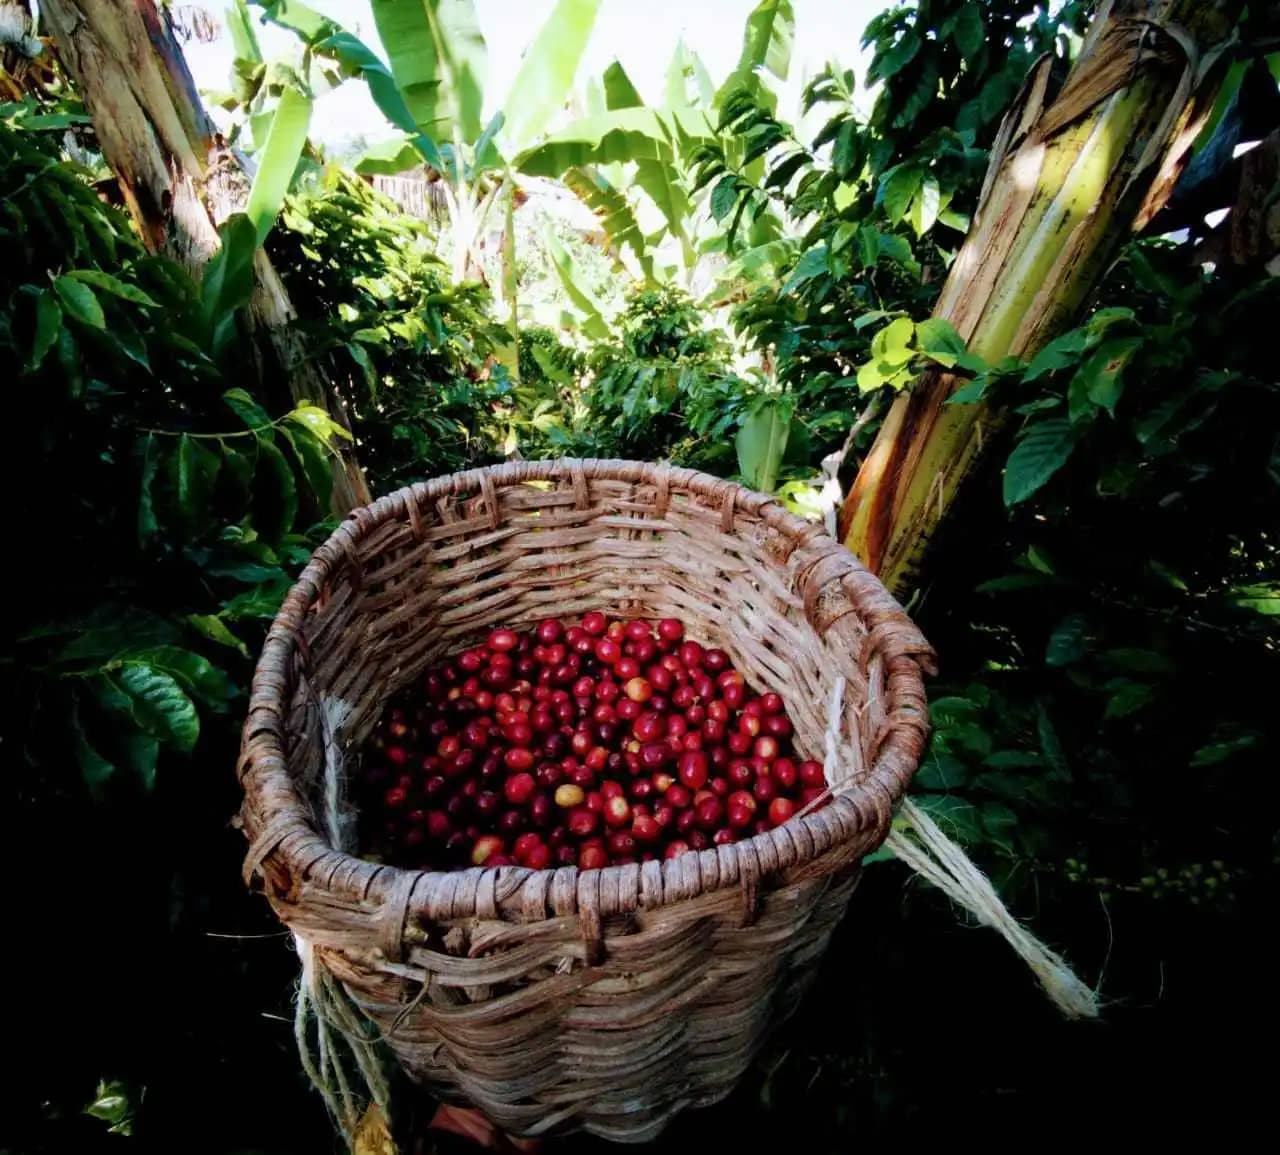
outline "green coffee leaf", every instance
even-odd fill
[[[308,430],[326,445],[330,445],[335,437],[349,441],[353,440],[351,433],[332,418],[326,410],[314,404],[305,403],[298,406],[287,415],[287,419],[301,425]]]
[[[879,260],[880,252],[880,234],[873,226],[863,225],[858,228],[858,243],[862,266],[865,269],[874,268]]]
[[[1190,767],[1198,769],[1223,763],[1239,753],[1257,746],[1261,741],[1261,735],[1254,731],[1247,731],[1228,736],[1226,735],[1197,749],[1190,760]]]
[[[1132,308],[1115,306],[1099,309],[1088,319],[1085,326],[1090,337],[1096,339],[1102,336],[1108,328],[1116,324],[1136,321],[1136,316]]]
[[[1067,760],[1064,748],[1045,702],[1041,699],[1037,701],[1037,732],[1043,754],[1055,773],[1064,778],[1070,777],[1070,766]]]
[[[232,632],[221,618],[215,615],[193,615],[186,616],[187,623],[201,635],[217,643],[234,649],[247,659],[250,655],[247,645]]]
[[[1110,719],[1126,717],[1145,706],[1154,696],[1156,688],[1148,683],[1138,682],[1127,679],[1118,679],[1108,683],[1108,688],[1111,692],[1105,712],[1105,718]]]
[[[791,180],[804,165],[811,163],[811,159],[808,153],[802,150],[790,154],[772,166],[765,184],[765,188],[772,188],[785,189]]]
[[[334,476],[330,457],[325,445],[306,428],[295,430],[286,429],[282,431],[318,503],[323,510],[327,510],[331,500]]]
[[[879,254],[910,268],[915,265],[914,257],[909,243],[906,238],[898,235],[881,233],[879,237]]]
[[[102,331],[106,328],[106,320],[101,305],[92,289],[85,284],[65,275],[55,278],[53,286],[67,314],[78,322]]]
[[[1089,626],[1088,618],[1083,614],[1075,613],[1062,619],[1054,629],[1048,641],[1046,649],[1046,662],[1049,666],[1060,667],[1077,662],[1083,658],[1087,649],[1086,642]]]
[[[195,706],[175,677],[145,662],[125,663],[109,680],[130,699],[132,715],[140,727],[152,737],[185,753],[193,750],[199,735],[199,720]]]
[[[222,400],[244,423],[247,428],[256,431],[271,425],[270,417],[257,401],[244,389],[237,387],[223,393]]]
[[[1057,580],[1051,577],[1032,573],[1015,573],[988,580],[975,586],[975,592],[989,594],[1030,590],[1040,590],[1057,585]]]
[[[28,362],[28,370],[33,371],[39,368],[49,351],[54,346],[63,322],[63,312],[54,296],[48,290],[40,290],[36,298],[35,311],[35,327],[30,356]]]
[[[124,1083],[114,1080],[99,1082],[94,1098],[84,1109],[84,1113],[109,1124],[108,1133],[132,1135],[132,1118],[134,1109],[130,1101],[128,1090]]]
[[[967,777],[967,769],[961,761],[949,753],[933,748],[924,758],[913,781],[914,788],[931,791],[944,792],[956,789],[964,785]]]
[[[158,459],[159,455],[154,434],[148,432],[139,442],[141,462],[141,467],[137,519],[137,535],[139,546],[145,549],[153,539],[158,529],[158,524],[154,509],[153,486],[158,467]]]
[[[355,341],[345,343],[345,348],[360,369],[369,388],[371,393],[376,396],[378,385],[378,377],[367,350],[359,343]]]
[[[237,596],[226,603],[222,612],[223,616],[235,620],[270,620],[275,617],[289,588],[288,581],[269,583]]]
[[[1006,506],[1012,506],[1026,500],[1041,488],[1069,460],[1075,444],[1075,435],[1068,419],[1060,417],[1048,417],[1032,423],[1015,446],[1006,465],[1003,483],[1003,495]]]
[[[182,684],[184,691],[215,711],[225,711],[227,704],[236,697],[238,692],[235,685],[224,671],[199,654],[178,646],[164,646],[151,648],[128,655],[124,660],[125,665],[142,663],[169,675]]]
[[[1087,333],[1083,330],[1072,330],[1046,345],[1033,359],[1023,376],[1023,381],[1032,381],[1045,374],[1075,365],[1079,360],[1079,355],[1084,349],[1087,343]]]
[[[1040,753],[1032,751],[1012,750],[1005,750],[992,753],[984,760],[984,764],[999,769],[1040,769],[1044,763],[1044,759]]]
[[[980,378],[968,382],[951,394],[944,403],[948,405],[957,404],[969,404],[981,401],[985,392],[988,381]]]
[[[288,461],[269,437],[258,436],[258,466],[255,474],[254,493],[254,523],[262,537],[268,541],[275,542],[291,529],[297,514],[298,504],[296,482]]]
[[[139,730],[129,730],[119,736],[119,745],[125,764],[138,778],[145,790],[149,791],[153,789],[156,781],[159,752],[159,740],[150,734]]]
[[[922,38],[911,30],[906,30],[894,44],[885,51],[877,53],[869,71],[868,82],[887,80],[894,76],[913,60],[921,48]]]
[[[924,174],[919,190],[912,199],[909,215],[910,222],[917,236],[922,236],[931,229],[937,218],[941,202],[940,187],[936,178],[929,174]]]
[[[899,317],[875,334],[871,344],[872,356],[891,362],[897,361],[904,363],[909,359],[912,352],[911,345],[915,332],[915,323],[906,317]]]
[[[100,754],[92,744],[85,733],[79,715],[79,702],[77,698],[73,704],[70,716],[72,746],[84,783],[91,793],[98,794],[105,783],[115,772],[116,768],[114,764]]]
[[[913,380],[914,376],[909,366],[909,360],[878,360],[867,363],[860,367],[856,375],[856,380],[860,389],[865,392],[886,386],[896,389],[903,388]]]
[[[952,726],[942,737],[947,747],[953,749],[958,748],[977,758],[984,758],[991,752],[992,742],[991,736],[983,726],[977,723],[966,722]]]
[[[268,564],[235,554],[219,556],[205,563],[203,573],[213,577],[222,577],[246,584],[258,584],[262,582],[281,578],[285,575],[278,565]]]
[[[832,152],[832,164],[836,172],[842,176],[851,179],[856,178],[858,170],[862,168],[862,139],[859,133],[857,123],[851,116],[842,124],[834,142]]]
[[[985,38],[985,30],[982,18],[982,5],[978,3],[967,3],[956,13],[951,35],[962,57],[973,58],[982,48]]]
[[[860,390],[864,392],[871,392],[882,387],[891,377],[892,373],[886,374],[882,367],[885,363],[873,361],[869,361],[859,367],[855,379]]]
[[[923,60],[914,84],[908,93],[892,122],[894,127],[903,128],[910,126],[939,94],[939,72],[936,58],[931,52]]]
[[[158,308],[160,304],[142,290],[100,270],[85,269],[71,271],[66,276],[120,298],[139,305]]]
[[[956,695],[947,695],[936,698],[930,703],[930,715],[935,727],[943,728],[976,718],[980,711],[980,704],[969,698]]]
[[[244,510],[250,502],[252,491],[252,483],[256,468],[256,462],[251,449],[244,444],[245,439],[238,439],[234,442],[218,442],[222,458],[222,466],[220,476],[220,496],[225,498],[236,510]]]
[[[906,217],[912,201],[920,191],[925,176],[917,164],[904,163],[889,170],[881,176],[878,191],[884,211],[891,221],[899,221]]]
[[[97,667],[130,646],[164,644],[173,640],[176,631],[168,620],[150,611],[114,601],[104,601],[92,611],[44,623],[21,633],[22,642],[65,641],[49,660],[62,672]]]
[[[732,211],[738,199],[738,177],[734,174],[729,174],[720,179],[713,190],[710,200],[710,208],[712,215],[717,222],[722,222]]]
[[[1014,848],[1013,832],[1018,824],[1017,814],[1008,806],[1002,802],[984,802],[980,809],[980,815],[983,828],[993,843],[1007,852],[1011,852]]]
[[[889,312],[884,310],[877,309],[864,312],[854,319],[853,326],[855,331],[859,331],[871,324],[893,315]]]
[[[966,345],[964,340],[948,320],[941,318],[930,318],[917,324],[915,328],[917,344],[921,350],[927,353],[943,352],[958,356],[966,352]]]
[[[839,254],[853,241],[859,230],[851,222],[841,222],[837,227],[833,235],[830,246],[831,254]]]
[[[805,252],[800,258],[791,274],[779,294],[784,296],[792,292],[802,284],[828,272],[828,249],[825,244],[821,244]]]
[[[1227,593],[1227,600],[1238,608],[1268,617],[1280,615],[1280,583],[1268,583],[1265,582],[1234,587]]]
[[[775,493],[790,512],[811,521],[819,521],[823,518],[824,509],[821,490],[817,487],[802,481],[790,481],[777,488]]]
[[[912,801],[931,816],[945,832],[963,844],[972,844],[983,840],[983,828],[980,813],[973,803],[951,794],[912,794]]]
[[[197,533],[212,521],[212,497],[221,462],[219,455],[206,447],[197,439],[184,434],[179,438],[177,450],[171,456],[169,465],[172,491],[181,523],[189,534]]]
[[[1094,405],[1104,409],[1112,417],[1123,386],[1122,373],[1128,362],[1144,340],[1141,336],[1127,336],[1106,341],[1084,361],[1074,376],[1068,391],[1069,408],[1073,421],[1078,415],[1080,404],[1078,399],[1081,395]]]
[[[1018,560],[1020,564],[1024,564],[1029,568],[1043,574],[1053,575],[1057,573],[1058,568],[1054,559],[1048,551],[1032,544]]]

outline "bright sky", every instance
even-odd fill
[[[599,74],[617,57],[648,102],[660,103],[667,66],[679,36],[700,55],[714,81],[720,83],[736,63],[741,47],[743,24],[757,0],[604,0],[578,78]],[[792,0],[797,19],[790,80],[782,95],[782,112],[795,113],[802,84],[831,57],[863,74],[866,64],[858,45],[868,18],[886,6],[887,0]],[[555,5],[555,0],[475,0],[490,56],[486,116],[498,110],[524,50]],[[336,143],[358,135],[376,138],[390,132],[361,83],[349,83],[322,98],[312,119],[312,135],[325,142]],[[185,52],[201,89],[226,90],[233,52],[229,37],[225,33],[213,44],[188,43]],[[311,6],[335,18],[381,53],[368,0],[309,0]],[[290,34],[270,26],[259,26],[259,37],[265,56],[292,56],[296,42]],[[208,4],[212,16],[218,7]]]

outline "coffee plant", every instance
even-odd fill
[[[45,921],[49,893],[78,894],[66,916],[78,940],[95,943],[93,993],[77,1014],[78,1041],[69,1051],[64,1028],[41,1033],[10,1088],[14,1110],[4,1122],[30,1150],[47,1128],[74,1147],[133,1133],[144,1087],[163,1104],[167,1095],[151,1060],[158,1052],[190,1053],[186,1078],[214,1071],[237,1028],[223,1005],[170,1014],[203,987],[243,985],[240,965],[205,953],[209,930],[236,930],[235,893],[212,864],[233,860],[235,742],[255,653],[292,577],[315,545],[329,513],[332,443],[343,435],[323,410],[244,388],[255,376],[243,337],[254,229],[243,216],[227,222],[222,253],[196,278],[175,262],[145,253],[125,216],[103,200],[100,171],[68,158],[61,138],[69,123],[80,133],[74,154],[93,162],[82,113],[20,104],[0,107],[0,344],[14,403],[14,477],[30,491],[12,505],[14,559],[21,571],[21,601],[0,666],[7,703],[3,742],[10,758],[3,807],[20,858],[39,864],[40,883],[20,893],[14,915],[33,926]],[[70,991],[83,981],[82,962],[65,954],[45,960],[43,980]],[[173,963],[194,986],[184,993],[161,993]],[[190,1048],[186,1031],[205,1040]]]
[[[144,254],[123,217],[101,201],[80,168],[59,160],[58,133],[0,123],[5,209],[0,232],[4,269],[3,356],[15,373],[13,384],[31,402],[27,430],[17,445],[22,475],[40,478],[40,516],[31,520],[26,548],[36,564],[13,666],[29,672],[13,686],[30,728],[22,746],[43,790],[76,789],[70,770],[90,792],[153,787],[164,762],[193,753],[204,721],[225,716],[240,698],[249,650],[272,615],[293,568],[307,555],[308,528],[327,515],[330,439],[344,434],[313,405],[283,410],[233,384],[243,375],[233,335],[249,284],[230,243],[198,282],[174,262]],[[229,230],[248,226],[236,217]]]
[[[510,407],[509,383],[492,356],[503,335],[487,312],[488,292],[476,283],[451,284],[447,267],[435,252],[436,236],[425,222],[409,216],[359,178],[335,168],[327,170],[315,186],[290,197],[269,248],[300,311],[312,354],[330,362],[351,414],[360,459],[378,491],[494,458],[502,438],[501,410]]]

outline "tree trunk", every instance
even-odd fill
[[[104,157],[117,177],[126,204],[148,249],[173,257],[197,275],[219,246],[217,226],[246,203],[250,182],[241,165],[209,121],[166,14],[158,12],[153,0],[41,0],[40,10],[56,42],[60,60],[86,104]],[[256,286],[249,307],[260,355],[261,372],[269,394],[273,374],[286,381],[293,401],[319,405],[348,427],[341,405],[315,363],[303,349],[293,324],[296,315],[283,284],[264,251],[255,253]],[[331,502],[338,515],[373,499],[351,448],[338,444]]]
[[[998,133],[972,230],[952,266],[933,314],[954,324],[972,352],[993,363],[1009,355],[1027,359],[1075,320],[1123,239],[1150,220],[1168,196],[1209,110],[1221,71],[1210,49],[1224,41],[1244,5],[1228,1],[1157,0],[1145,3],[1102,3],[1064,89],[1046,106],[1050,58],[1038,61]],[[950,372],[928,371],[893,404],[840,512],[841,539],[892,589],[900,592],[910,583],[925,543],[1003,417],[984,403],[945,406],[958,381]],[[1203,83],[1202,69],[1213,75],[1214,83]]]

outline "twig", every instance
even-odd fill
[[[854,445],[859,434],[879,414],[883,399],[880,393],[876,393],[869,400],[851,426],[848,434],[840,450],[832,476],[836,474]]]

